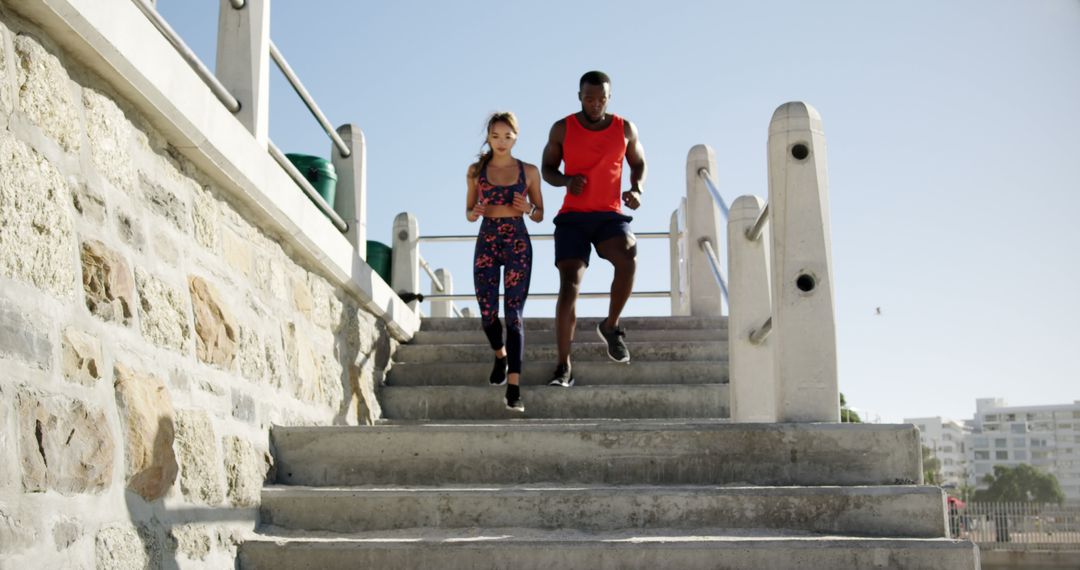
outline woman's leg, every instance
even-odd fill
[[[503,329],[498,317],[499,310],[498,305],[500,267],[496,250],[496,236],[491,225],[483,221],[477,240],[474,256],[474,266],[473,270],[474,288],[480,312],[482,327],[491,347],[497,354],[489,381],[493,384],[499,385],[505,382],[506,368],[506,351],[503,339]]]
[[[504,300],[506,320],[509,380],[510,384],[518,384],[521,371],[524,348],[524,334],[523,311],[531,280],[532,252],[531,241],[523,226],[520,232],[514,239],[507,260],[504,282]]]

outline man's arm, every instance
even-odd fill
[[[544,149],[542,160],[542,175],[545,182],[554,187],[566,187],[571,194],[576,195],[581,193],[587,180],[581,175],[567,176],[560,171],[559,167],[563,160],[563,144],[566,132],[566,120],[562,119],[553,124],[549,134],[549,139]]]
[[[630,180],[631,186],[629,190],[623,193],[622,197],[625,204],[632,209],[637,209],[640,205],[641,196],[647,173],[647,167],[643,147],[639,139],[636,126],[627,119],[624,123],[624,133],[627,139],[626,159],[630,169]]]

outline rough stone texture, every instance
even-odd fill
[[[74,519],[64,518],[54,524],[52,531],[55,546],[57,551],[65,550],[81,538],[84,533],[84,529],[82,525],[79,521]]]
[[[12,85],[13,73],[11,69],[8,65],[8,54],[9,50],[7,42],[9,41],[10,31],[0,23],[0,115],[9,115],[13,109],[13,104]]]
[[[251,275],[254,265],[254,255],[251,243],[231,229],[227,228],[222,230],[222,255],[227,264],[242,275],[246,277]]]
[[[273,244],[270,250],[257,258],[256,263],[256,274],[260,276],[258,284],[260,290],[272,299],[284,304],[291,302],[287,282],[288,278],[279,259],[282,255],[279,246]]]
[[[95,544],[96,568],[115,570],[158,570],[161,566],[161,557],[162,551],[160,543],[146,527],[142,526],[137,528],[129,524],[119,524],[105,527],[97,534]]]
[[[80,145],[80,122],[72,91],[70,79],[67,72],[56,57],[46,51],[39,42],[30,36],[19,34],[14,41],[18,72],[19,110],[49,136],[58,142],[65,151],[77,151]]]
[[[131,324],[134,312],[135,287],[130,268],[124,258],[98,241],[87,241],[82,244],[81,252],[83,285],[87,307],[91,313],[105,320],[120,323],[126,326]]]
[[[292,293],[294,308],[310,320],[314,309],[315,303],[314,299],[307,282],[301,275],[292,280]]]
[[[169,393],[162,380],[152,375],[135,372],[121,364],[116,364],[114,371],[114,384],[116,400],[124,431],[125,453],[125,483],[126,487],[148,501],[154,501],[164,496],[175,482],[178,471],[178,466],[173,448],[175,437],[175,416]]]
[[[23,488],[28,492],[56,491],[66,495],[89,492],[99,492],[111,485],[113,474],[113,457],[115,445],[103,412],[88,408],[84,402],[23,390],[16,394],[20,458]]]
[[[0,239],[0,275],[28,282],[57,296],[68,297],[74,292],[74,261],[75,236],[68,206],[70,202],[68,185],[55,167],[25,144],[17,140],[5,129],[0,129]]]
[[[15,487],[18,481],[18,466],[16,448],[16,434],[15,425],[8,398],[4,393],[4,389],[0,386],[0,492]]]
[[[297,326],[293,323],[289,322],[282,325],[282,334],[285,352],[290,372],[293,378],[295,388],[294,393],[300,399],[310,402],[323,401],[325,394],[321,381],[322,375],[320,360],[316,354],[311,343],[304,334],[298,333]]]
[[[11,513],[5,511],[4,505],[0,504],[0,554],[12,554],[26,549],[34,545],[37,539],[37,532],[29,522]]]
[[[24,314],[17,306],[0,299],[0,357],[14,358],[44,370],[48,370],[52,362],[53,347],[46,331],[41,330],[36,323],[43,319]]]
[[[85,183],[80,183],[72,186],[72,201],[76,211],[89,221],[99,225],[103,224],[107,215],[107,210],[104,198],[96,191],[92,189]]]
[[[249,327],[240,326],[238,360],[240,373],[247,379],[258,382],[262,381],[266,374],[267,363],[264,351],[264,344],[257,331]]]
[[[159,346],[170,348],[184,354],[189,350],[191,337],[191,327],[188,320],[188,312],[185,296],[178,290],[140,268],[136,268],[136,283],[139,291],[140,307],[140,323],[143,336],[149,341]]]
[[[82,98],[86,116],[86,128],[94,166],[98,172],[116,187],[126,192],[132,192],[138,179],[132,160],[130,150],[133,143],[135,130],[122,111],[112,100],[95,90],[84,87]]]
[[[197,243],[209,250],[216,252],[220,244],[220,231],[219,226],[218,203],[208,186],[198,189],[195,193],[194,204],[192,210],[194,233]]]
[[[225,467],[228,488],[227,495],[231,504],[238,507],[250,507],[257,506],[260,501],[260,495],[266,472],[266,465],[259,453],[254,448],[251,443],[234,436],[223,438],[222,445],[224,451]]]
[[[181,489],[185,497],[194,502],[211,505],[220,504],[224,498],[221,483],[223,477],[213,429],[208,414],[200,411],[177,411],[177,444],[181,467]]]
[[[376,388],[379,382],[376,376],[376,370],[385,366],[389,356],[389,347],[383,340],[387,336],[381,334],[375,318],[364,311],[350,308],[349,313],[351,317],[348,332],[348,343],[355,356],[349,367],[349,375],[352,398],[349,407],[356,407],[352,412],[357,422],[362,425],[371,425],[383,415],[376,393]]]
[[[322,328],[336,333],[340,329],[343,322],[343,306],[340,300],[335,296],[334,291],[328,282],[315,274],[308,274],[310,288],[313,296],[314,305],[311,317],[313,323]]]
[[[169,541],[171,549],[185,557],[192,560],[205,560],[210,552],[212,539],[210,531],[206,527],[192,524],[193,525],[181,525],[170,529]]]
[[[180,258],[180,252],[177,244],[163,233],[159,231],[153,236],[153,250],[155,257],[173,266],[177,266]]]
[[[116,208],[114,212],[114,221],[117,232],[123,241],[139,252],[144,251],[146,243],[145,232],[143,228],[143,222],[141,218],[132,214],[126,209]]]
[[[69,381],[88,386],[92,386],[102,377],[102,352],[100,340],[70,327],[63,332],[62,347],[62,368],[64,376]]]
[[[189,232],[190,216],[187,210],[187,204],[174,193],[151,179],[147,174],[140,172],[139,177],[144,199],[150,210],[166,219],[176,229],[185,234]]]
[[[257,418],[256,413],[255,401],[252,396],[242,391],[234,389],[232,392],[232,416],[237,419],[252,424],[256,423]]]
[[[237,355],[239,327],[231,312],[227,309],[216,288],[200,277],[189,276],[189,285],[194,315],[196,339],[196,354],[201,361],[230,369]]]

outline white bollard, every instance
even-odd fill
[[[448,270],[440,268],[433,271],[436,277],[444,286],[440,289],[433,280],[432,282],[431,289],[431,294],[453,294],[452,276]],[[431,317],[454,317],[452,300],[435,300],[431,302]]]
[[[334,168],[338,177],[334,206],[334,210],[349,226],[346,236],[357,251],[361,259],[366,259],[366,147],[364,134],[358,126],[351,124],[346,124],[338,127],[337,132],[350,150],[348,158],[343,156],[332,142],[330,151]]]
[[[261,146],[268,144],[269,100],[270,0],[247,0],[241,9],[234,8],[229,0],[220,0],[218,35],[215,75],[232,95],[240,102],[242,108],[234,115],[252,134]]]
[[[769,202],[771,225],[771,267],[773,314],[772,340],[778,392],[778,420],[784,422],[839,422],[834,295],[832,278],[826,149],[820,115],[809,105],[797,101],[781,105],[772,116],[768,137]]]
[[[419,245],[418,223],[415,216],[406,212],[401,212],[395,217],[393,228],[391,283],[392,289],[399,294],[418,294],[420,286]],[[408,303],[409,307],[415,311],[419,311],[419,302],[415,300]]]
[[[685,316],[690,314],[688,283],[686,257],[687,252],[686,243],[686,197],[681,199],[679,208],[674,211],[671,218],[669,244],[671,307],[671,316]]]
[[[777,422],[777,400],[771,339],[767,338],[757,345],[749,338],[771,315],[768,221],[757,240],[749,240],[747,233],[755,224],[764,206],[763,200],[756,196],[741,196],[734,201],[730,210],[727,231],[728,250],[729,308],[728,332],[729,336],[729,387],[731,418],[737,422]]]
[[[686,241],[687,247],[686,257],[689,291],[690,314],[697,316],[718,316],[722,314],[723,298],[721,287],[717,282],[705,252],[699,245],[704,239],[711,243],[714,250],[719,251],[719,239],[724,222],[722,213],[698,173],[704,167],[714,177],[717,171],[714,151],[706,145],[695,145],[688,153],[686,171],[687,193],[686,219],[687,235]]]

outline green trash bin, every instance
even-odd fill
[[[336,171],[331,161],[320,157],[294,153],[290,153],[285,155],[309,182],[328,205],[333,209],[335,199],[337,178]]]
[[[392,248],[380,242],[369,240],[366,244],[366,262],[376,273],[380,275],[387,284],[391,283],[392,254]]]

